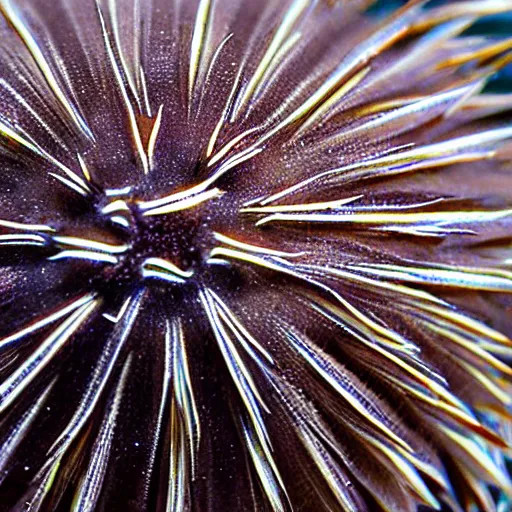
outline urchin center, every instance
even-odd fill
[[[126,239],[125,250],[119,255],[117,264],[108,273],[117,281],[131,281],[135,279],[156,279],[179,284],[184,283],[200,274],[206,263],[213,244],[213,237],[209,221],[207,199],[214,199],[218,196],[213,194],[207,198],[204,194],[199,199],[193,195],[175,200],[143,202],[132,199],[117,199],[108,203],[102,210],[103,214],[107,215],[112,223],[122,226],[123,235]]]
[[[145,278],[157,278],[172,282],[181,283],[195,275],[204,263],[205,259],[204,253],[208,251],[208,227],[204,225],[202,217],[195,212],[181,212],[155,217],[145,217],[138,210],[134,214],[134,223],[132,228],[130,249],[126,256],[126,262],[139,270],[141,276]]]

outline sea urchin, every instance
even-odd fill
[[[512,359],[512,150],[511,95],[483,93],[487,81],[511,60],[511,39],[489,39],[464,33],[479,17],[512,11],[510,0],[451,1],[435,6],[413,0],[384,20],[368,14],[369,0],[0,0],[0,509],[6,511],[322,511],[509,510],[512,488],[506,461],[511,452]]]

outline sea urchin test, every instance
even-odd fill
[[[512,14],[512,0],[409,2],[382,18],[363,0],[0,0],[0,511],[219,512],[325,512],[509,511],[512,497],[510,476],[512,389],[512,95],[489,91],[488,82],[512,60],[512,39],[476,36],[468,31],[481,17]]]

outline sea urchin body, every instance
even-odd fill
[[[511,447],[512,272],[512,100],[510,95],[485,93],[486,82],[511,60],[512,41],[463,34],[479,17],[512,11],[511,0],[452,1],[433,7],[426,1],[411,1],[384,20],[368,15],[369,0],[0,0],[0,511],[324,511],[509,510],[512,488],[506,463]]]

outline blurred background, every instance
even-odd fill
[[[470,30],[466,31],[467,35],[484,34],[493,37],[512,37],[512,13],[503,15],[491,16],[483,19],[473,26]],[[512,92],[512,64],[505,68],[492,79],[487,86],[486,91],[491,92]],[[373,15],[380,16],[384,16],[399,7],[407,3],[407,0],[378,0],[370,11]],[[430,0],[428,7],[432,7],[451,4],[456,0]]]

